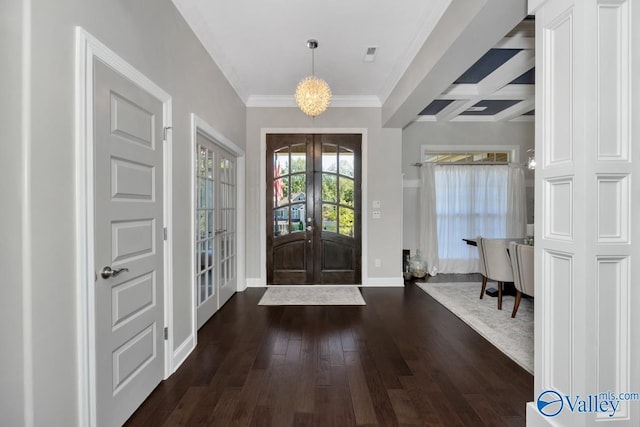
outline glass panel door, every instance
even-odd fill
[[[209,138],[199,132],[197,136],[195,189],[195,207],[196,234],[195,239],[195,275],[198,327],[202,326],[233,294],[237,288],[237,214],[236,157],[216,144]]]

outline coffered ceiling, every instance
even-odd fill
[[[501,7],[499,0],[404,0],[400,1],[328,0],[321,2],[281,0],[172,0],[246,105],[250,107],[271,106],[277,107],[294,106],[293,93],[299,80],[311,73],[311,52],[305,44],[311,37],[320,41],[315,53],[315,74],[329,82],[333,95],[331,107],[347,106],[383,107],[403,78],[415,73],[416,59],[427,44],[445,43],[443,38],[434,36],[434,29],[444,21],[454,19],[466,2],[472,8],[481,3],[494,3]],[[402,120],[520,120],[533,109],[533,21],[525,21],[515,31],[501,33],[504,37],[492,50],[488,44],[482,52],[472,45],[466,58],[468,71],[460,75],[460,71],[448,73],[449,87],[440,85],[439,96],[425,95],[411,118]],[[456,65],[455,70],[465,70]],[[375,55],[367,55],[374,49]]]

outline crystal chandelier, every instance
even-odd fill
[[[327,108],[331,100],[331,92],[327,83],[322,79],[315,77],[314,72],[314,51],[318,46],[318,41],[313,39],[307,40],[307,46],[312,50],[312,72],[311,76],[306,77],[298,83],[295,93],[295,101],[299,108],[307,115],[314,117],[324,112]]]

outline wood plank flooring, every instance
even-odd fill
[[[533,400],[533,377],[513,362],[416,286],[409,284],[403,288],[362,288],[367,306],[264,307],[256,305],[265,290],[253,289],[237,294],[199,331],[197,348],[173,376],[159,385],[126,424],[130,426],[412,426],[525,426],[525,403]]]

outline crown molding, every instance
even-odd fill
[[[260,108],[297,108],[293,95],[252,95],[247,98],[246,106],[252,108],[256,107]],[[379,108],[383,105],[377,96],[333,96],[330,103],[329,108]]]

